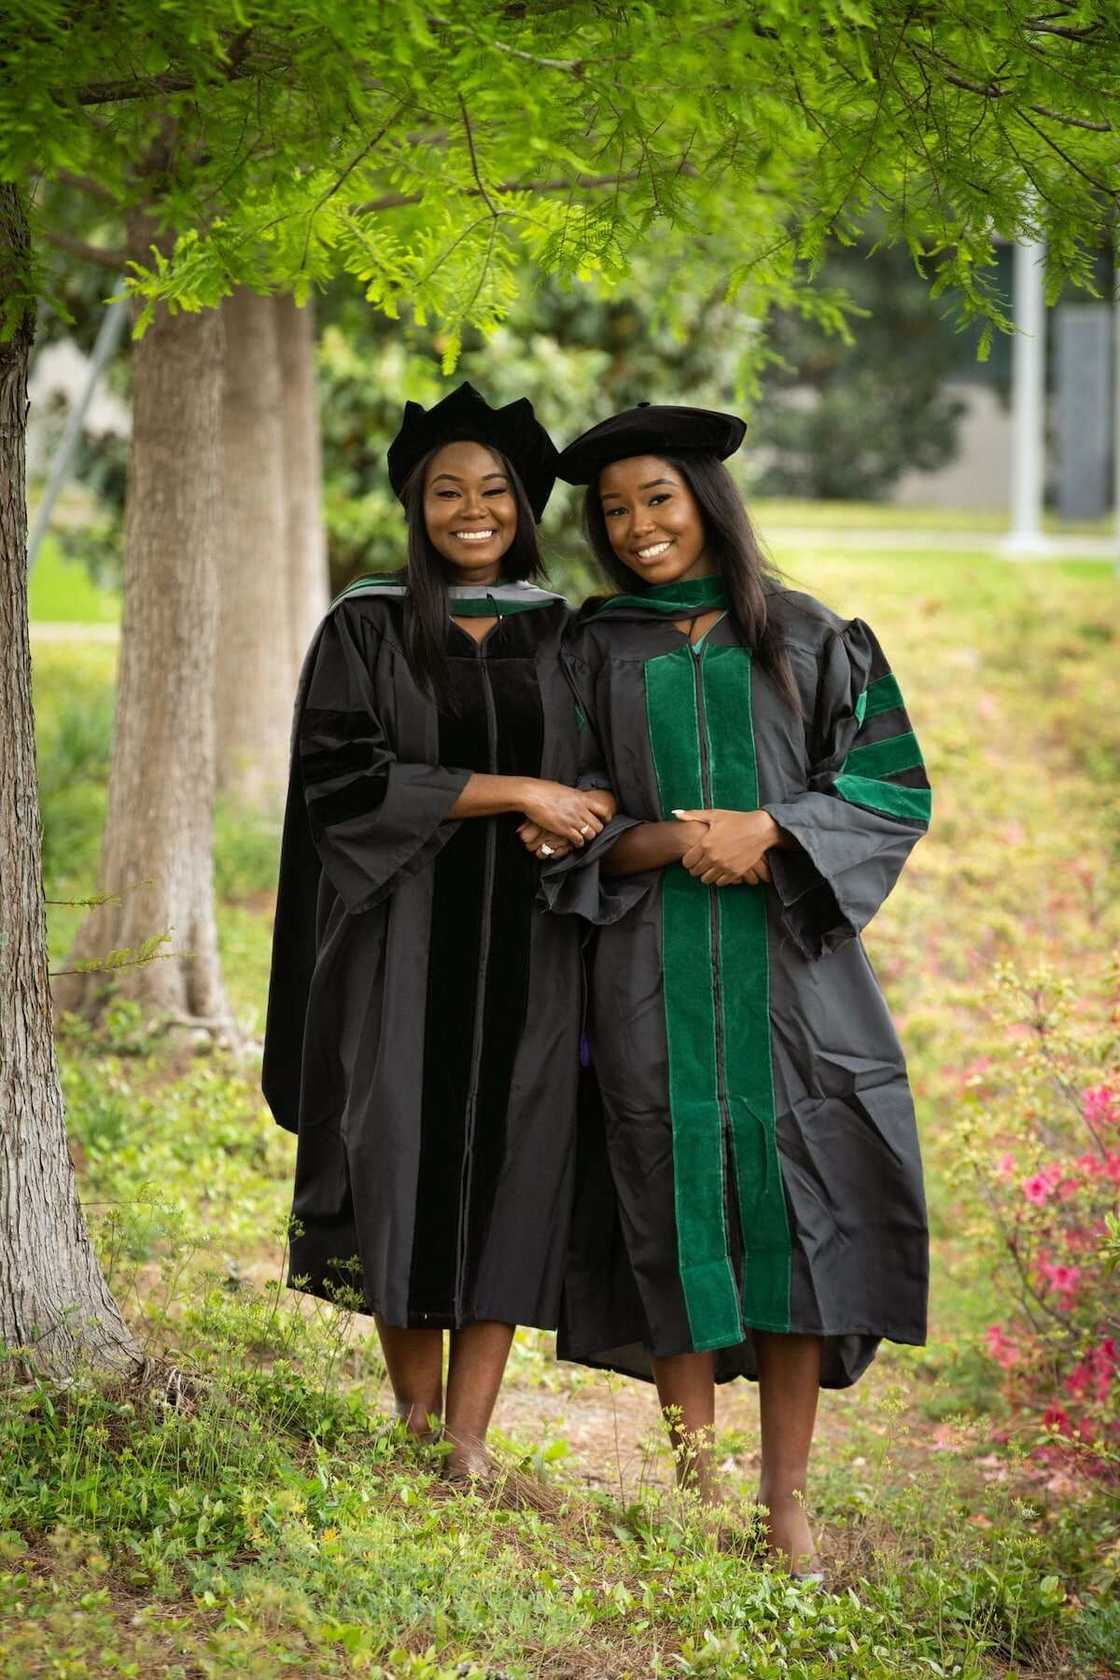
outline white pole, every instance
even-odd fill
[[[1014,316],[1016,331],[1012,344],[1012,396],[1013,418],[1011,489],[1011,528],[1003,548],[1008,554],[1029,557],[1049,552],[1042,530],[1044,475],[1046,320],[1044,293],[1044,241],[1016,245],[1014,252]]]

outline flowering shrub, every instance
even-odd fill
[[[979,1185],[982,1213],[974,1232],[996,1255],[1007,1308],[986,1330],[986,1352],[998,1368],[1013,1427],[1037,1458],[1103,1477],[1120,1478],[1120,1319],[1114,1274],[1120,1242],[1120,999],[1103,1011],[1077,996],[1071,983],[1043,970],[1023,978],[1007,968],[996,971],[996,1008],[1006,1032],[998,1055],[973,1062],[963,1078],[969,1111],[958,1132],[960,1165]]]

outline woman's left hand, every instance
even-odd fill
[[[519,827],[517,832],[525,847],[545,862],[564,856],[573,849],[571,842],[545,829],[530,819],[526,819]],[[542,851],[546,846],[550,850]]]
[[[703,835],[682,857],[682,864],[694,877],[709,885],[762,884],[771,880],[764,853],[780,843],[782,831],[769,814],[763,810],[746,811],[712,809],[708,810],[676,810],[671,814],[679,820],[705,824]]]
[[[572,842],[548,830],[529,817],[518,826],[517,833],[527,849],[546,862],[565,855],[573,849]],[[617,799],[611,790],[594,789],[592,801],[602,821],[607,823],[617,810]],[[550,849],[542,853],[542,846]]]

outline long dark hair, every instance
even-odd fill
[[[781,580],[764,558],[745,506],[730,473],[715,455],[701,454],[686,456],[657,455],[681,475],[697,503],[704,527],[707,552],[722,577],[727,589],[729,613],[740,635],[790,706],[800,713],[801,703],[781,631],[768,612],[767,595]],[[604,575],[623,592],[636,594],[634,573],[622,562],[611,545],[597,481],[587,488],[584,512],[585,533]]]
[[[436,452],[435,448],[416,464],[402,490],[408,535],[407,546],[405,621],[405,649],[411,671],[419,687],[444,708],[451,704],[447,648],[448,586],[456,581],[454,568],[435,548],[428,535],[423,508],[427,469]],[[504,582],[536,579],[543,575],[544,568],[534,516],[521,481],[506,457],[489,445],[508,478],[517,511],[517,529],[512,543],[503,558],[501,577]]]

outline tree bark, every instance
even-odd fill
[[[63,1102],[53,1044],[41,862],[41,826],[36,777],[27,608],[25,462],[28,361],[35,317],[25,301],[13,335],[0,344],[0,737],[4,744],[0,759],[0,1341],[21,1352],[21,1363],[47,1376],[68,1376],[82,1358],[123,1373],[144,1360],[112,1299],[88,1237],[66,1140]],[[0,309],[23,296],[28,282],[29,237],[24,204],[17,187],[0,183]]]
[[[220,577],[219,645],[215,702],[219,728],[218,784],[221,790],[250,805],[278,804],[287,778],[291,710],[293,695],[282,406],[276,311],[272,299],[239,289],[221,305],[226,337],[222,424],[224,483],[224,527]]]
[[[111,989],[142,1002],[150,1014],[230,1027],[220,972],[214,908],[211,829],[215,778],[214,673],[217,641],[221,394],[223,329],[219,311],[170,313],[163,305],[134,352],[134,407],[126,511],[123,625],[108,815],[103,843],[100,891],[120,897],[95,909],[82,925],[68,966],[124,948],[133,952],[154,935],[170,932],[170,955],[103,974],[64,974],[56,980],[56,1005],[95,1014]],[[143,249],[147,233],[134,230]]]
[[[287,554],[289,587],[292,693],[310,640],[329,603],[326,537],[322,503],[322,450],[319,413],[319,397],[315,363],[315,325],[313,301],[300,308],[289,294],[274,297],[282,389],[282,412],[284,439],[284,480],[287,508]]]

